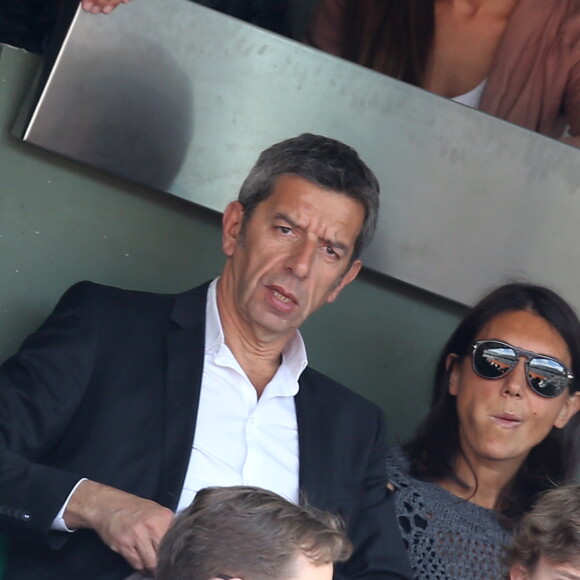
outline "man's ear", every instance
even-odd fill
[[[574,392],[571,396],[567,397],[566,401],[564,402],[560,411],[554,423],[554,426],[560,429],[566,426],[570,419],[579,411],[580,407],[580,392]]]
[[[232,255],[235,249],[238,244],[244,215],[244,208],[239,201],[234,201],[229,203],[224,212],[222,219],[222,247],[224,252],[228,257]]]
[[[447,370],[449,374],[449,380],[448,389],[450,394],[457,397],[458,391],[458,387],[460,376],[461,371],[459,363],[459,358],[457,354],[453,353],[449,353],[446,358],[445,365]]]
[[[355,279],[360,271],[362,266],[361,260],[355,260],[351,265],[347,271],[343,274],[338,283],[328,296],[327,300],[328,304],[334,302],[344,287]]]

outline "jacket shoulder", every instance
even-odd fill
[[[364,397],[324,374],[308,366],[304,371],[300,380],[301,388],[306,388],[314,395],[324,397],[329,403],[343,408],[347,407],[353,410],[355,409],[361,412],[383,415],[379,407]]]
[[[145,300],[155,301],[162,300],[174,300],[176,295],[155,293],[137,290],[133,290],[116,287],[85,280],[76,283],[66,290],[61,300],[84,301],[99,300],[122,301]]]

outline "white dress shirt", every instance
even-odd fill
[[[216,300],[217,279],[209,286],[206,310],[205,353],[201,392],[193,447],[183,489],[178,506],[178,512],[188,506],[200,489],[209,486],[254,485],[272,490],[294,502],[298,502],[299,472],[298,435],[294,397],[298,391],[298,379],[307,364],[305,348],[300,335],[297,331],[284,350],[280,367],[260,397],[225,342]]]

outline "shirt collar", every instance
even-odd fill
[[[220,278],[216,278],[209,285],[207,294],[206,311],[205,346],[205,353],[213,352],[216,355],[224,343],[223,331],[217,305],[217,283]]]
[[[298,379],[308,363],[304,342],[298,330],[293,335],[284,348],[282,355],[282,362],[272,382],[282,379],[282,384],[288,385],[283,394],[294,395],[298,392]],[[210,284],[207,292],[206,313],[205,350],[207,354],[213,353],[216,357],[225,349],[229,350],[225,342],[217,304],[217,285],[219,278],[215,278]]]

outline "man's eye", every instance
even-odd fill
[[[329,256],[338,258],[339,256],[332,246],[325,246],[325,253]]]
[[[286,235],[288,235],[292,233],[292,231],[291,227],[285,226],[278,226],[278,230],[281,234]]]

